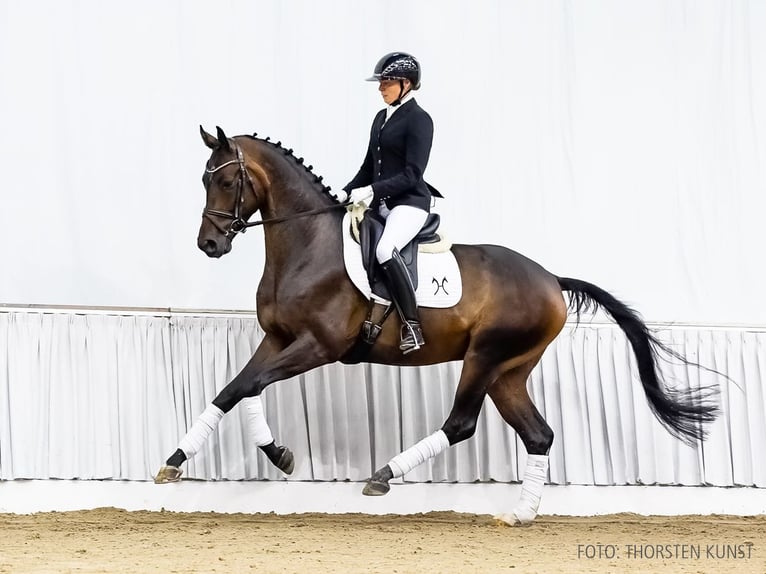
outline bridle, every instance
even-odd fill
[[[239,164],[239,176],[237,182],[236,194],[234,208],[233,212],[229,212],[207,208],[203,209],[203,217],[205,217],[223,234],[229,239],[233,238],[237,233],[242,232],[249,226],[247,221],[241,217],[241,207],[244,200],[243,191],[244,187],[244,183],[247,179],[254,194],[255,194],[255,187],[251,178],[245,167],[244,158],[240,147],[235,144],[236,158],[213,168],[206,167],[206,174],[212,174],[228,166],[236,163]],[[220,217],[230,220],[229,228],[226,231],[212,216]]]
[[[234,208],[232,212],[205,208],[203,212],[203,218],[207,218],[226,238],[230,240],[239,233],[244,233],[247,228],[260,225],[276,223],[325,212],[338,208],[346,207],[352,203],[349,201],[325,207],[286,216],[250,222],[241,216],[241,207],[244,202],[244,192],[245,182],[248,182],[253,193],[257,198],[255,185],[245,166],[244,156],[240,147],[236,142],[232,142],[236,152],[236,158],[213,168],[206,167],[205,173],[212,174],[230,165],[238,164],[239,168]],[[231,221],[227,230],[216,221],[214,217],[224,218]]]

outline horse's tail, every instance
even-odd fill
[[[686,364],[701,367],[660,342],[651,332],[638,313],[601,288],[584,281],[568,278],[557,278],[561,289],[570,293],[570,309],[579,316],[582,311],[594,311],[599,307],[605,310],[624,332],[636,356],[640,379],[652,411],[671,434],[689,445],[706,437],[705,425],[715,420],[719,410],[713,401],[718,391],[712,387],[684,390],[672,390],[665,387],[657,364],[662,352]]]

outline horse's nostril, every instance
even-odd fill
[[[217,250],[217,245],[215,241],[211,239],[206,239],[208,240],[201,241],[199,245],[200,249],[204,251],[206,254],[210,255],[214,254]]]

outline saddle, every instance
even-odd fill
[[[358,232],[363,264],[373,293],[382,299],[391,300],[391,297],[380,273],[376,255],[376,248],[385,228],[385,221],[376,211],[368,210],[359,224]],[[434,213],[430,213],[419,233],[399,252],[402,258],[412,281],[414,289],[418,289],[418,270],[417,261],[418,253],[421,244],[439,243],[442,238],[436,233],[440,222],[440,216]]]

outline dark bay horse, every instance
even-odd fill
[[[307,165],[278,143],[249,136],[227,137],[219,127],[215,137],[200,128],[203,141],[212,151],[203,178],[207,199],[197,244],[209,257],[220,257],[230,251],[234,237],[252,223],[245,223],[259,210],[263,219],[266,252],[265,267],[257,292],[257,314],[265,336],[249,363],[219,394],[195,424],[155,479],[159,483],[179,481],[181,464],[196,452],[223,415],[244,399],[248,399],[248,417],[256,443],[274,464],[289,474],[294,466],[290,450],[275,443],[264,417],[259,395],[269,385],[335,361],[415,366],[460,360],[464,361],[452,408],[441,429],[396,457],[372,475],[364,489],[364,494],[386,494],[391,480],[452,445],[472,437],[485,397],[489,396],[506,422],[519,434],[529,456],[518,507],[502,518],[510,523],[527,523],[535,517],[548,467],[547,455],[553,441],[553,432],[530,399],[526,384],[530,373],[564,325],[569,311],[577,313],[599,307],[609,314],[626,335],[635,354],[640,378],[652,411],[671,434],[690,444],[705,437],[705,425],[716,417],[712,388],[678,392],[664,386],[658,364],[663,351],[685,360],[658,342],[637,313],[599,287],[584,281],[554,276],[535,262],[507,248],[491,245],[452,245],[463,279],[463,297],[455,307],[420,310],[427,345],[417,352],[404,355],[399,350],[399,328],[397,316],[388,319],[376,343],[359,356],[357,343],[371,304],[347,276],[342,253],[341,222],[345,208]],[[569,292],[569,306],[561,292]]]

